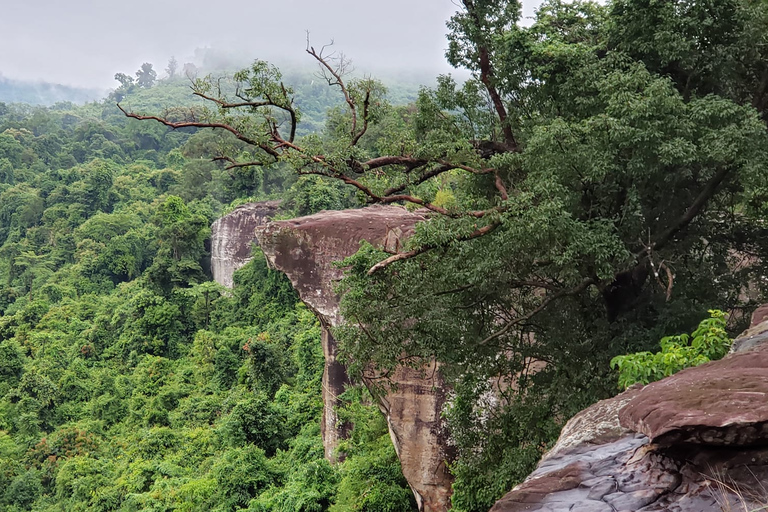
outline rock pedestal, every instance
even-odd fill
[[[333,264],[357,252],[362,240],[395,251],[413,232],[415,224],[425,219],[420,215],[396,206],[372,206],[363,209],[339,211],[327,211],[301,218],[273,222],[257,229],[258,241],[270,265],[286,274],[304,302],[318,317],[323,328],[323,346],[325,357],[325,370],[323,380],[324,415],[323,422],[323,439],[327,458],[333,460],[338,441],[344,438],[349,426],[341,423],[336,415],[337,397],[349,382],[345,369],[336,359],[337,346],[330,329],[340,324],[339,299],[333,288],[344,272]],[[381,398],[379,406],[386,416],[391,436],[402,464],[404,475],[413,491],[421,510],[440,512],[448,509],[452,479],[445,465],[448,451],[440,414],[445,399],[443,383],[439,371],[422,372],[408,369],[399,369],[394,376],[395,389]]]
[[[730,510],[763,510],[768,503],[768,345],[768,322],[765,308],[753,317],[752,327],[734,342],[734,352],[723,359],[685,370],[644,387],[636,386],[611,399],[600,402],[581,412],[568,422],[554,448],[544,456],[536,471],[494,505],[491,512],[542,511],[553,512],[652,511],[703,512]]]
[[[279,210],[280,201],[266,201],[241,205],[230,213],[214,222],[211,227],[211,271],[215,281],[228,288],[233,288],[233,273],[251,260],[251,246],[256,242],[255,227],[266,224]]]

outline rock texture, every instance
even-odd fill
[[[277,221],[257,229],[257,238],[268,260],[273,267],[286,273],[302,299],[317,315],[323,327],[323,346],[326,364],[323,380],[324,407],[323,436],[327,458],[332,459],[339,440],[345,436],[348,426],[340,423],[335,412],[337,397],[349,382],[345,369],[337,360],[337,348],[330,329],[340,324],[339,299],[333,287],[344,272],[333,264],[354,254],[363,240],[395,251],[413,232],[415,224],[423,220],[422,216],[396,206],[372,206],[358,210],[326,211],[310,216],[284,221]],[[380,400],[379,406],[387,417],[390,432],[405,474],[422,511],[446,511],[449,507],[451,478],[445,465],[449,454],[443,432],[440,413],[445,398],[440,372],[433,368],[423,372],[410,369],[398,370],[392,380],[398,385]]]
[[[266,201],[241,205],[229,214],[217,220],[211,227],[211,269],[214,280],[220,284],[229,288],[233,288],[233,275],[235,271],[250,261],[252,245],[256,242],[255,233],[256,227],[266,224],[277,212],[281,201]]]
[[[596,403],[569,421],[555,447],[543,458],[536,471],[494,505],[491,512],[545,511],[550,512],[673,511],[677,512],[742,511],[763,510],[768,502],[768,345],[768,312],[768,308],[756,311],[751,328],[736,340],[734,353],[719,361],[682,371],[668,378],[644,387],[634,387],[612,399]]]

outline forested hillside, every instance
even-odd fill
[[[737,331],[766,292],[768,161],[768,11],[763,1],[619,0],[603,3],[551,0],[542,4],[532,25],[522,19],[519,2],[506,0],[463,0],[448,24],[448,62],[473,74],[465,84],[443,75],[435,88],[422,90],[410,109],[389,106],[380,81],[346,75],[347,61],[324,46],[307,48],[344,102],[330,114],[326,134],[301,134],[297,94],[277,69],[260,60],[234,76],[235,90],[203,78],[193,85],[204,106],[162,112],[125,108],[128,117],[171,127],[226,128],[229,140],[215,150],[233,168],[258,168],[265,174],[284,169],[346,187],[367,203],[423,208],[429,220],[417,225],[415,235],[394,249],[366,246],[346,262],[349,270],[341,285],[343,325],[335,333],[352,378],[367,381],[371,388],[402,365],[423,368],[438,360],[453,396],[444,410],[458,457],[450,466],[454,479],[452,501],[455,510],[483,511],[526,475],[556,438],[565,420],[591,403],[616,393],[616,376],[609,366],[613,356],[656,348],[662,337],[693,331],[711,308],[729,312],[729,328]]]
[[[48,106],[61,102],[82,103],[99,100],[104,93],[94,88],[81,88],[45,82],[39,82],[12,80],[0,75],[0,102],[9,103],[24,103],[33,105]]]
[[[109,99],[79,107],[62,103],[50,108],[0,103],[0,509],[9,511],[216,510],[355,510],[362,506],[411,511],[414,500],[403,479],[383,420],[360,389],[350,389],[345,415],[357,425],[345,447],[346,462],[334,467],[325,460],[320,433],[322,356],[317,321],[299,302],[286,278],[267,269],[260,257],[236,274],[237,289],[229,294],[209,279],[209,224],[233,206],[250,199],[283,198],[287,211],[308,212],[325,207],[342,208],[354,203],[337,188],[298,179],[287,171],[265,175],[257,170],[232,173],[210,157],[221,136],[193,129],[172,131],[162,126],[128,120]],[[128,91],[122,101],[145,109],[193,103],[187,81],[177,80]],[[308,111],[322,117],[332,104],[309,89],[305,101]]]
[[[481,512],[527,476],[572,414],[617,392],[613,357],[656,348],[660,339],[693,330],[715,308],[718,339],[727,340],[723,325],[737,332],[768,290],[766,214],[768,207],[768,6],[748,0],[682,0],[546,1],[531,24],[523,24],[519,1],[463,0],[448,24],[448,62],[472,74],[463,84],[446,75],[418,93],[347,73],[350,63],[328,46],[306,48],[321,74],[285,73],[261,60],[229,76],[159,79],[148,63],[132,77],[121,73],[110,99],[78,107],[63,102],[47,109],[0,103],[0,505],[7,510],[404,511],[416,507],[375,402],[385,393],[387,378],[403,365],[422,370],[437,361],[449,395],[443,411],[454,459],[440,463],[452,473],[453,510]],[[412,237],[383,248],[366,244],[344,263],[347,274],[338,287],[345,324],[334,330],[344,365],[355,385],[346,392],[340,417],[354,426],[335,466],[324,459],[320,433],[322,357],[319,326],[282,275],[269,270],[261,255],[235,275],[236,289],[224,292],[208,276],[209,223],[239,204],[258,199],[282,199],[285,217],[370,204],[401,205],[425,215]]]

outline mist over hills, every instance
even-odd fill
[[[105,96],[106,92],[102,89],[77,87],[47,82],[17,80],[7,78],[0,75],[0,102],[11,103],[25,103],[35,105],[49,106],[59,102],[70,102],[78,104],[99,100]]]

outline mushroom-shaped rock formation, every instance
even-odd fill
[[[339,440],[344,438],[349,426],[341,424],[336,414],[337,397],[349,382],[345,368],[337,359],[337,345],[329,329],[343,322],[339,312],[339,298],[333,286],[342,277],[343,271],[333,264],[357,252],[362,240],[394,251],[413,232],[414,226],[425,218],[401,207],[378,205],[360,209],[340,211],[325,211],[306,217],[273,222],[257,229],[257,238],[270,265],[286,274],[304,302],[318,316],[323,328],[322,340],[325,357],[325,370],[323,380],[324,415],[323,422],[323,439],[327,457],[332,460]],[[442,512],[449,509],[451,478],[445,464],[449,453],[440,414],[445,399],[444,386],[439,371],[400,369],[391,377],[396,386],[379,400],[379,407],[386,416],[391,436],[402,465],[404,475],[412,489],[421,510]]]
[[[215,281],[228,288],[233,288],[233,275],[235,271],[250,261],[252,245],[256,242],[255,233],[255,228],[267,223],[279,211],[280,201],[265,201],[241,205],[227,215],[216,220],[211,226],[211,271]]]
[[[765,309],[760,309],[753,317],[752,327],[734,342],[735,352],[718,361],[685,370],[645,387],[635,386],[614,398],[600,402],[579,413],[567,423],[555,447],[544,456],[536,471],[494,505],[491,512],[545,511],[550,512],[655,511],[700,512],[731,510],[763,510],[768,503],[768,408],[766,401],[768,386],[768,322]]]

